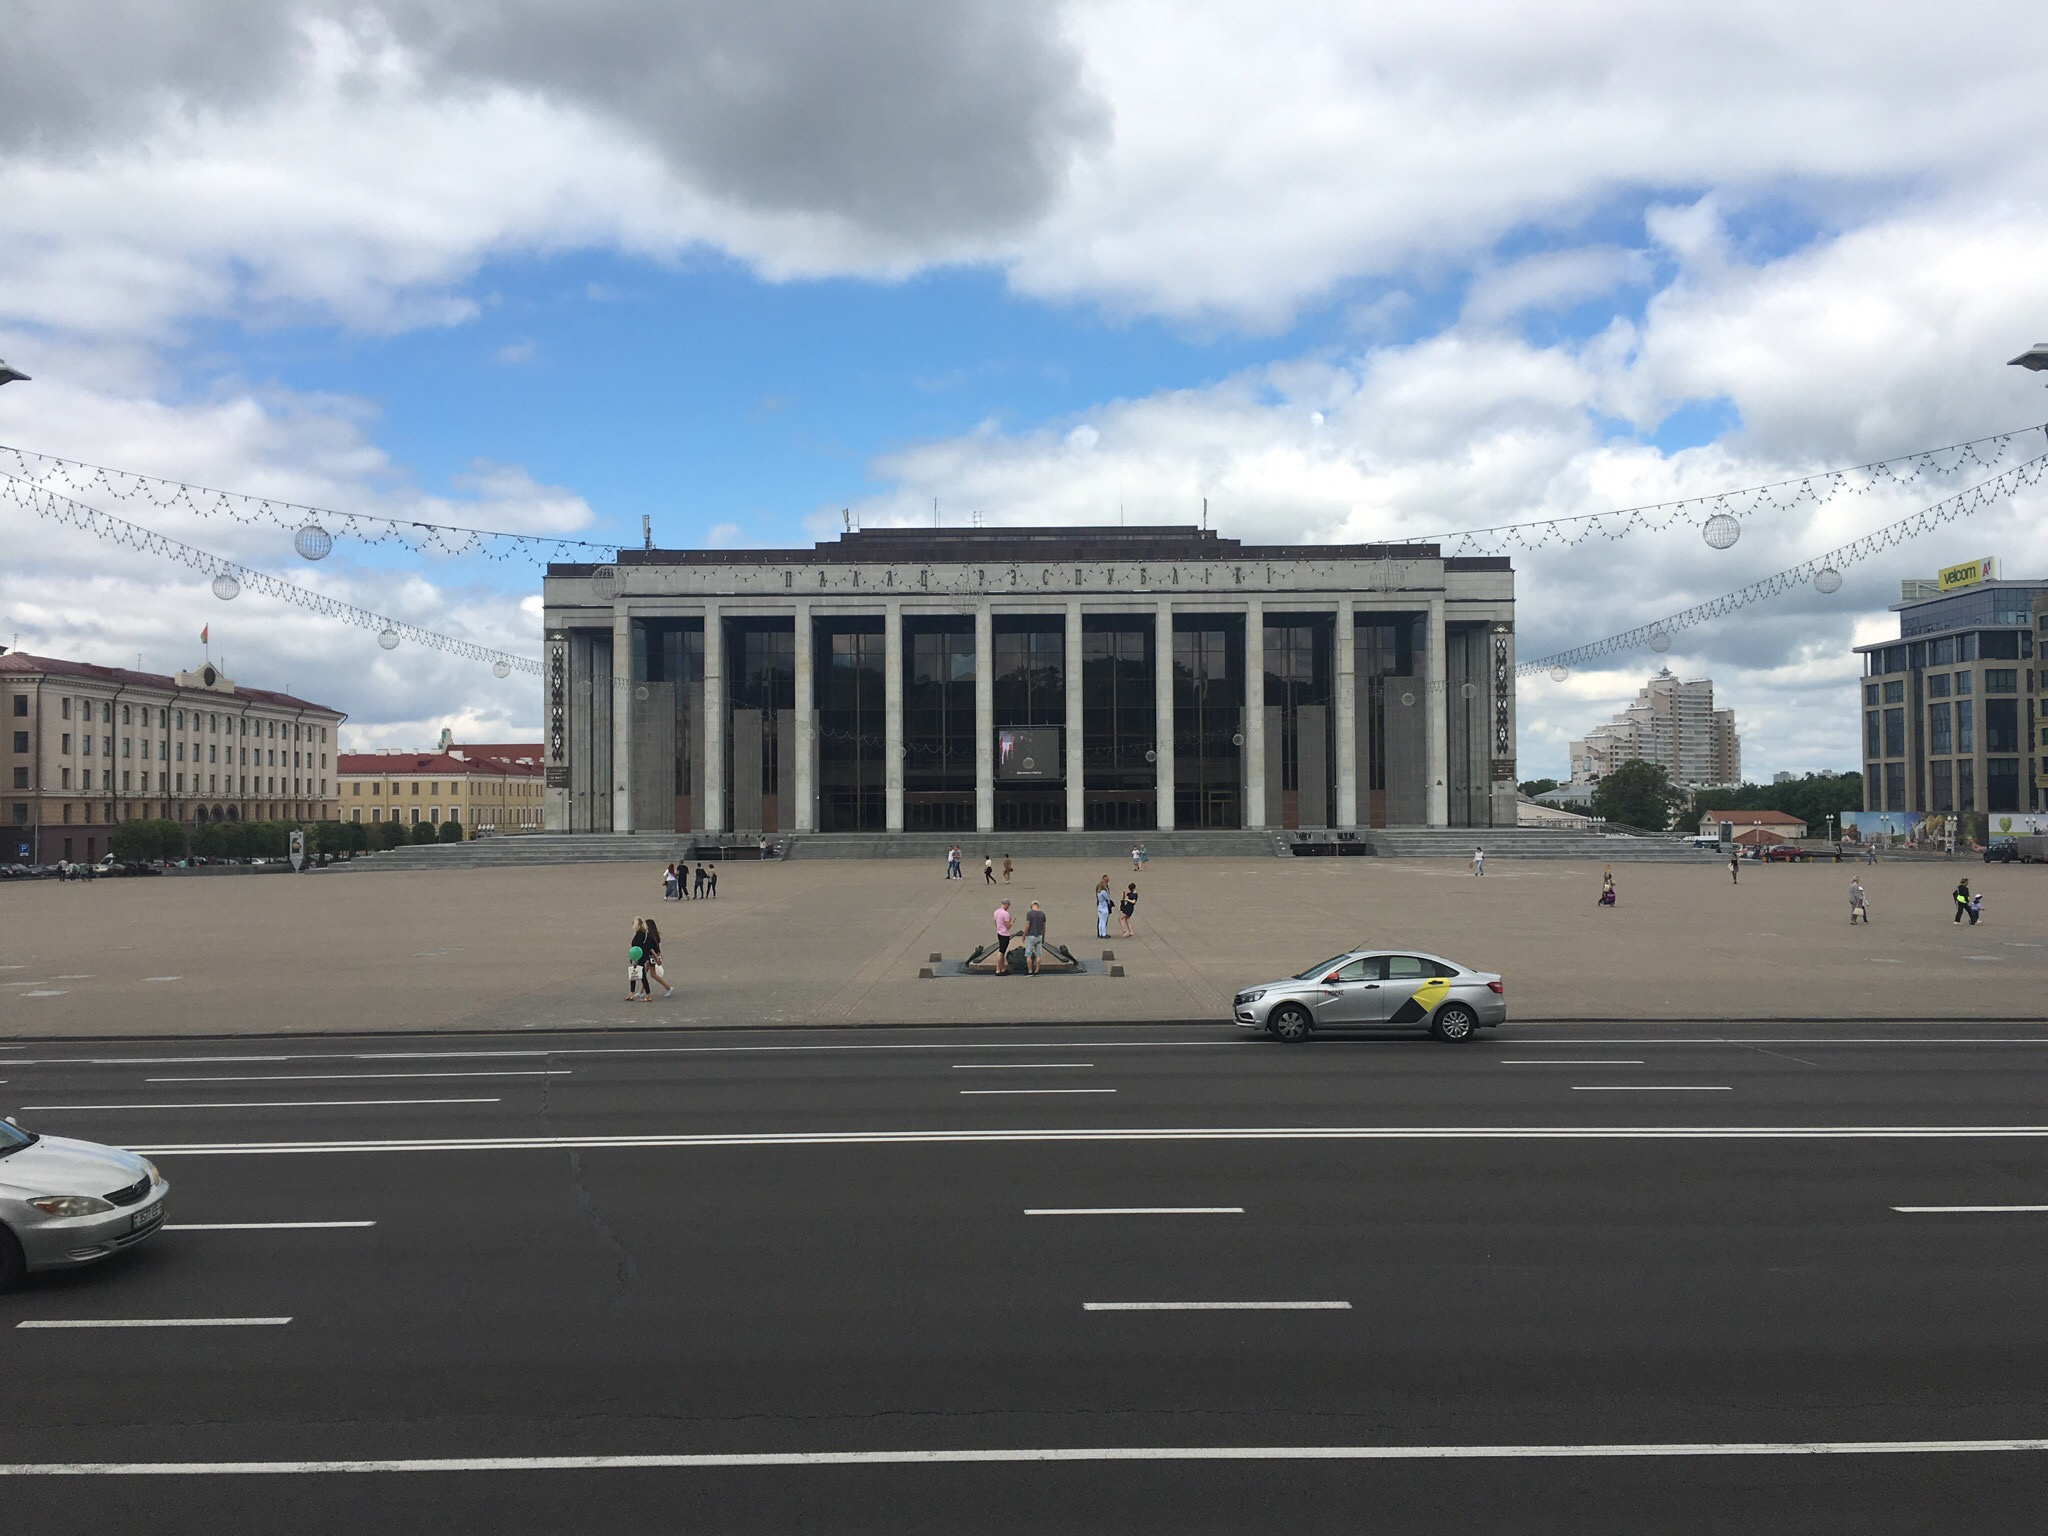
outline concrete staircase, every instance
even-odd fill
[[[1142,842],[1151,857],[1273,857],[1284,853],[1276,833],[1263,830],[1188,830],[1165,832],[1052,831],[964,833],[933,832],[789,834],[783,838],[789,859],[928,859],[937,865],[955,842],[962,848],[964,873],[977,877],[983,856],[991,854],[999,865],[1006,854],[1017,861],[1080,858],[1116,861],[1127,867],[1131,849]]]
[[[1484,848],[1488,860],[1552,859],[1607,863],[1662,862],[1723,862],[1726,855],[1695,848],[1681,837],[1526,828],[1441,829],[1395,828],[1364,831],[1380,856],[1402,858],[1451,858],[1469,860],[1475,847]]]
[[[691,837],[673,832],[654,834],[536,834],[489,838],[461,843],[408,845],[383,852],[361,855],[335,868],[376,871],[439,869],[472,869],[536,865],[629,862],[663,865],[683,857]]]

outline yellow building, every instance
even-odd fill
[[[383,752],[342,754],[339,759],[340,816],[343,820],[368,825],[395,820],[406,825],[455,823],[463,827],[465,837],[542,831],[544,806],[541,744],[453,745],[434,752]]]

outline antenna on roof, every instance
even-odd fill
[[[651,516],[643,513],[642,517],[643,533],[643,548],[650,551],[654,548],[651,533]]]
[[[850,508],[844,508],[842,512],[842,516],[844,532],[849,533],[853,532],[853,521]]]
[[[940,516],[939,499],[934,496],[934,525],[935,529],[940,527]]]
[[[1202,517],[1201,526],[1204,531],[1208,531],[1209,523],[1208,506],[1207,497],[1202,497]]]

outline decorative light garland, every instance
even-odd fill
[[[1400,542],[1451,544],[1453,555],[1574,546],[1596,535],[1612,541],[1637,531],[1663,531],[1679,524],[1698,524],[1707,543],[1718,551],[1730,548],[1740,539],[1741,520],[1764,510],[1784,511],[1807,502],[1817,508],[1845,491],[1860,495],[1881,484],[1903,486],[1928,477],[1953,475],[1971,467],[1989,468],[2003,460],[2021,433],[2048,428],[2028,427],[1969,441],[1751,487],[1633,507],[1426,536]]]
[[[551,536],[524,534],[346,512],[208,487],[59,457],[0,444],[0,471],[42,487],[53,484],[79,496],[97,489],[125,502],[140,499],[160,509],[181,508],[200,517],[223,515],[245,525],[267,523],[294,532],[294,547],[301,556],[315,562],[328,554],[337,535],[372,544],[398,543],[416,551],[454,556],[479,555],[502,562],[518,555],[535,561],[615,559],[621,545]]]
[[[1555,681],[1566,681],[1572,666],[1597,657],[1648,645],[1656,651],[1669,649],[1671,635],[1810,583],[1821,593],[1832,593],[1841,587],[1841,569],[1960,518],[1970,516],[2048,478],[2048,452],[2023,461],[1971,487],[1842,546],[1702,604],[1589,644],[1517,664],[1518,677],[1547,671]]]
[[[538,677],[544,673],[540,662],[462,640],[383,616],[177,541],[0,470],[0,495],[46,519],[85,531],[102,540],[176,562],[211,578],[213,594],[228,601],[246,590],[259,592],[376,633],[380,645],[389,650],[406,640],[467,659],[491,663],[501,678],[513,670]]]

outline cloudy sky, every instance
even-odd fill
[[[1602,510],[1861,462],[2048,421],[2041,378],[2003,364],[2048,331],[2048,14],[2037,3],[1724,5],[940,3],[365,0],[12,0],[0,39],[0,356],[35,377],[0,391],[0,444],[349,511],[629,540],[647,515],[663,544],[774,545],[826,537],[849,507],[869,525],[930,520],[1194,522],[1204,496],[1221,531],[1248,540],[1380,540]],[[117,549],[0,500],[0,644],[167,670],[191,662],[204,623],[236,676],[340,705],[362,745],[538,733],[534,683],[411,646],[385,654],[367,634],[251,593],[224,604],[187,568]],[[2047,574],[2046,492],[2028,492],[1855,566],[1832,597],[1806,589],[1646,651],[1524,684],[1523,775],[1562,772],[1565,742],[1611,712],[1659,662],[1713,679],[1742,726],[1747,773],[1855,766],[1851,644],[1883,633],[1899,578],[1993,551],[2017,574]],[[1971,483],[1972,473],[1877,487],[1750,519],[1736,548],[1716,554],[1690,525],[1517,557],[1525,657],[1592,641],[1806,559]],[[98,493],[86,499],[197,545],[402,619],[530,656],[538,653],[537,568],[342,544],[316,567],[293,554],[288,531]]]

